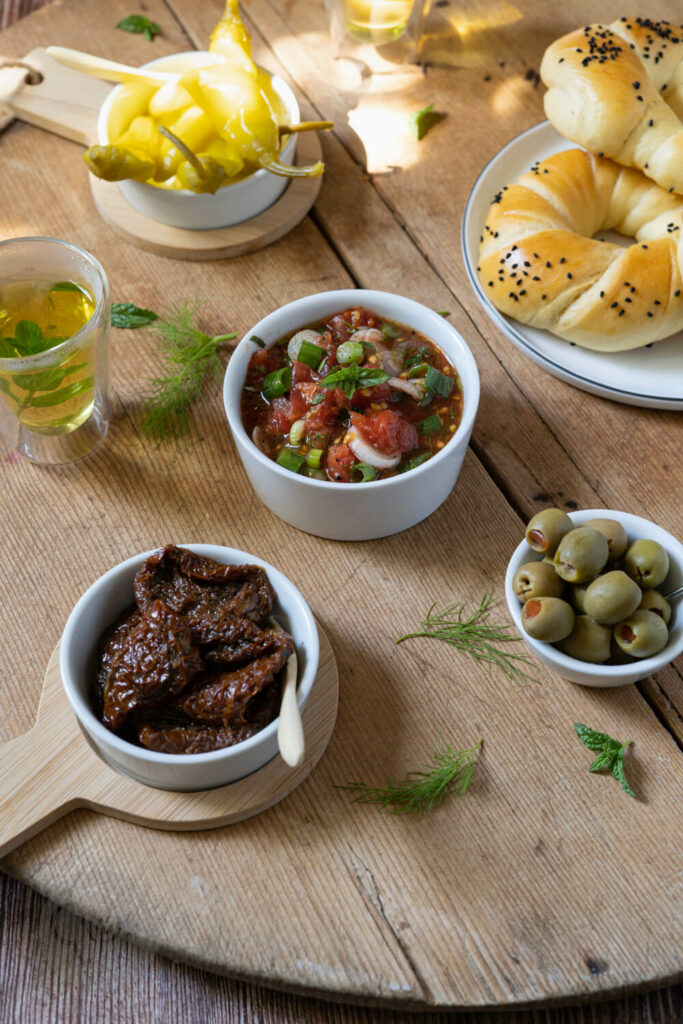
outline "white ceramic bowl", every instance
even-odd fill
[[[614,687],[636,682],[660,670],[676,658],[683,650],[683,614],[680,600],[672,602],[672,618],[669,627],[669,643],[659,654],[624,665],[601,665],[582,662],[563,653],[553,645],[535,640],[523,630],[521,618],[522,606],[513,591],[512,582],[516,570],[526,562],[542,560],[540,554],[533,552],[523,539],[515,550],[507,569],[505,585],[507,603],[516,627],[530,651],[535,654],[544,665],[572,682],[593,687]],[[567,513],[577,527],[594,518],[609,518],[619,521],[624,528],[630,542],[643,538],[656,540],[665,548],[670,558],[670,572],[664,584],[657,589],[665,595],[683,583],[683,544],[672,535],[650,521],[628,513],[612,510],[593,509]]]
[[[220,189],[214,194],[196,194],[188,190],[170,190],[131,180],[125,180],[117,183],[121,193],[132,207],[150,218],[175,227],[190,229],[213,229],[230,226],[253,218],[271,206],[283,193],[290,180],[262,169],[241,180]],[[171,71],[200,66],[213,57],[207,52],[193,51],[162,57],[142,66],[162,71]],[[97,125],[98,143],[108,145],[110,114],[122,87],[117,85],[108,95],[100,109]],[[297,100],[287,83],[277,74],[272,77],[273,87],[282,100],[288,112],[290,124],[299,123],[300,115]],[[280,151],[283,162],[293,163],[296,150],[296,134],[291,134]]]
[[[288,304],[267,316],[246,333],[231,357],[224,380],[224,403],[228,421],[247,475],[258,496],[280,518],[299,529],[325,538],[348,541],[368,540],[391,535],[417,524],[438,508],[449,495],[459,474],[471,433],[479,401],[479,377],[474,357],[461,335],[438,313],[413,300],[381,291],[348,289],[311,295]],[[440,452],[419,467],[394,477],[356,485],[342,484],[305,477],[288,471],[262,453],[246,433],[241,419],[240,400],[249,361],[257,346],[250,338],[255,335],[270,347],[287,334],[346,309],[361,305],[388,319],[407,325],[424,334],[438,346],[455,366],[461,379],[464,398],[462,420],[453,437]]]
[[[133,583],[136,572],[153,551],[148,551],[132,557],[111,569],[93,583],[77,602],[65,626],[60,647],[60,670],[65,691],[82,727],[100,754],[111,766],[142,783],[159,788],[183,791],[207,789],[233,782],[257,770],[278,754],[277,719],[251,738],[222,750],[190,755],[175,755],[151,751],[125,741],[106,728],[92,712],[90,686],[94,675],[98,648],[104,634],[124,610],[134,602]],[[274,615],[294,638],[299,665],[298,702],[302,710],[310,693],[317,672],[319,657],[318,633],[311,611],[298,589],[277,569],[251,554],[221,546],[202,544],[186,544],[192,551],[226,564],[256,564],[265,569],[276,594]]]

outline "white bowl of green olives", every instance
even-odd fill
[[[597,687],[613,687],[635,682],[660,670],[683,652],[683,613],[679,601],[665,598],[683,585],[683,545],[670,533],[650,521],[625,512],[596,509],[566,513],[558,509],[545,509],[532,518],[507,567],[506,596],[512,619],[528,647],[547,667],[575,683]]]

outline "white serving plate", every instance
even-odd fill
[[[520,134],[504,146],[485,167],[475,182],[465,208],[462,225],[462,245],[465,264],[473,289],[487,314],[513,344],[536,363],[555,376],[585,391],[631,405],[683,411],[683,332],[647,347],[620,353],[601,353],[582,348],[556,337],[547,331],[524,325],[500,313],[492,304],[481,287],[476,271],[482,227],[494,196],[502,186],[518,180],[535,163],[574,145],[559,134],[547,120]]]

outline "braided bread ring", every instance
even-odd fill
[[[556,41],[545,51],[540,70],[541,78],[548,88],[544,101],[546,116],[563,136],[595,153],[606,156],[625,166],[636,167],[663,187],[683,193],[683,28],[645,18],[624,18],[607,27],[597,24],[574,31]]]
[[[548,331],[584,347],[604,352],[633,349],[661,339],[683,329],[683,197],[668,193],[638,172],[574,148],[555,155],[537,165],[516,184],[505,187],[494,199],[481,236],[479,275],[484,290],[498,310],[522,322]],[[611,230],[638,240],[627,248],[592,238],[598,232]]]

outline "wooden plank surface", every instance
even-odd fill
[[[78,815],[30,843],[6,866],[63,903],[152,944],[190,959],[272,983],[440,1005],[593,995],[630,983],[641,953],[660,971],[677,961],[666,885],[678,851],[670,834],[675,747],[667,731],[682,703],[676,670],[620,697],[575,690],[545,675],[542,690],[521,694],[505,683],[486,680],[442,652],[403,648],[384,665],[348,607],[328,624],[341,667],[342,707],[331,751],[312,780],[281,807],[235,837],[228,831],[181,847],[186,864],[159,838],[108,829],[90,814]],[[474,441],[459,486],[440,512],[408,535],[369,545],[343,547],[305,537],[276,523],[253,499],[225,432],[218,401],[205,410],[187,451],[150,451],[135,431],[138,382],[155,364],[143,341],[117,336],[115,354],[118,413],[108,450],[81,468],[47,473],[10,461],[5,472],[13,545],[6,546],[7,616],[0,701],[6,737],[30,727],[37,701],[41,664],[75,596],[95,574],[124,555],[172,535],[181,540],[223,537],[275,561],[299,583],[323,619],[331,601],[391,590],[392,624],[413,622],[428,600],[457,585],[456,595],[475,600],[483,577],[464,570],[465,554],[498,579],[520,526],[513,508],[526,515],[547,499],[628,508],[656,518],[674,532],[681,525],[671,475],[649,453],[680,450],[680,428],[673,416],[629,411],[573,391],[524,363],[478,313],[461,269],[457,229],[462,201],[478,169],[505,139],[539,117],[539,94],[523,80],[521,60],[535,67],[547,40],[590,14],[590,3],[561,13],[533,3],[515,44],[513,74],[501,75],[499,94],[511,110],[491,128],[482,70],[409,72],[408,92],[382,98],[399,111],[456,102],[453,75],[469,101],[466,118],[450,117],[401,172],[367,180],[357,140],[343,123],[355,97],[334,81],[317,4],[246,3],[258,52],[283,62],[312,108],[332,113],[341,123],[337,137],[325,141],[328,173],[314,217],[265,253],[209,268],[174,267],[133,251],[97,222],[73,146],[17,125],[1,140],[0,155],[24,181],[35,175],[36,146],[52,170],[43,187],[0,215],[5,235],[37,230],[73,238],[103,258],[116,294],[144,304],[195,293],[207,297],[206,317],[215,328],[245,330],[266,310],[300,294],[356,282],[403,291],[439,308],[450,308],[478,358],[484,393]],[[485,721],[487,745],[483,772],[466,803],[424,827],[378,820],[373,810],[350,809],[332,785],[356,775],[380,777],[406,767],[434,736],[434,716],[449,721],[463,743]],[[41,12],[3,37],[17,55],[45,42],[70,43],[135,62],[149,52],[141,39],[113,32],[82,2]],[[563,723],[598,715],[607,731],[638,736],[638,779],[648,802],[637,810],[601,781],[583,775],[582,750],[560,733]],[[267,895],[247,887],[253,920],[245,921],[245,906],[219,895],[230,929],[207,951],[206,936],[216,925],[210,867],[226,853],[244,858],[275,838]],[[204,41],[220,5],[173,2],[174,22],[167,5],[148,3],[149,15],[165,26],[154,55]],[[318,955],[282,971],[283,936],[265,920],[283,906],[278,881],[294,895],[304,921],[293,922],[299,949]],[[190,919],[175,916],[158,881],[146,892],[125,857],[172,865],[164,880],[174,891],[195,884]],[[246,1019],[233,1000],[257,1000],[257,1013],[300,1019],[298,1001],[252,994],[233,983],[231,1019]],[[613,1004],[624,1020],[671,1019],[676,994]],[[139,958],[127,978],[137,978],[158,959],[98,933],[111,958]],[[645,855],[637,815],[646,814],[648,835],[661,835],[633,892],[633,868]],[[178,983],[199,1021],[201,976],[185,967]],[[535,758],[519,739],[525,711],[543,728]],[[525,816],[529,843],[507,849],[515,813]],[[378,1019],[358,1011],[315,1007],[320,1019]],[[594,864],[600,867],[599,886],[571,901],[571,888],[582,887]],[[82,999],[108,995],[107,982],[83,979]],[[616,940],[625,919],[639,926],[634,946]],[[330,877],[341,880],[342,906],[327,899]],[[461,880],[487,888],[475,908]],[[20,893],[11,907],[46,907],[38,898]],[[388,647],[397,629],[381,622],[376,638]],[[108,24],[129,12],[124,3],[107,5]],[[428,707],[415,706],[415,688],[424,676]],[[115,879],[96,849],[107,849],[121,873]],[[487,536],[471,537],[471,523],[492,522]],[[28,1006],[10,969],[16,1007]],[[600,1020],[596,1008],[590,1018],[543,1015],[543,1020]],[[445,156],[464,153],[456,175]],[[229,488],[230,507],[216,503],[216,493]],[[549,755],[555,741],[563,753],[560,767]],[[376,746],[381,734],[396,737],[390,748]],[[58,910],[76,931],[90,928]],[[423,892],[431,886],[433,899],[426,915]],[[367,837],[379,831],[380,852]],[[17,510],[31,510],[23,528]],[[443,537],[452,559],[443,565]],[[295,878],[281,863],[291,856]]]

